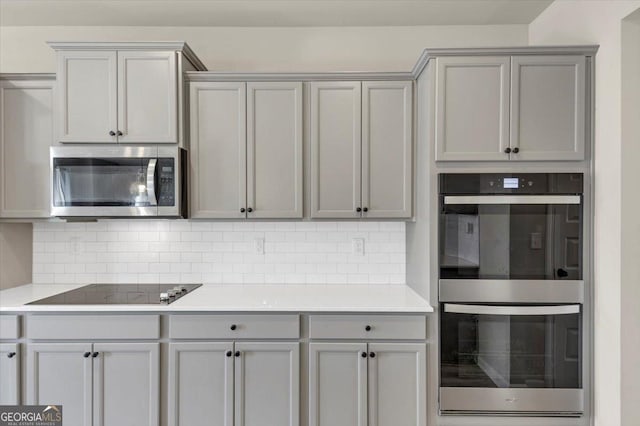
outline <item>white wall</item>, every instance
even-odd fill
[[[453,47],[527,45],[527,25],[507,25],[503,26],[433,26],[411,27],[328,27],[306,28],[174,27],[0,27],[0,72],[55,72],[53,51],[46,45],[45,41],[108,41],[183,40],[187,42],[210,70],[237,71],[355,71],[365,70],[407,71],[412,68],[423,49],[427,47]]]
[[[622,187],[621,74],[621,20],[640,6],[640,1],[586,1],[560,0],[555,2],[530,24],[528,41],[533,45],[558,44],[599,44],[600,48],[596,58],[596,81],[595,158],[595,226],[595,375],[594,379],[595,395],[594,415],[596,426],[621,426],[621,360],[621,307],[622,197]]]
[[[640,362],[638,362],[640,351],[640,223],[638,219],[640,207],[640,132],[640,9],[623,21],[622,28],[622,200],[622,238],[621,337],[621,368],[622,374],[621,383],[622,425],[632,425],[640,423]]]

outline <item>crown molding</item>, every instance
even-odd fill
[[[280,81],[346,81],[350,80],[377,81],[414,80],[412,74],[408,72],[354,72],[298,73],[279,73],[275,72],[263,73],[245,73],[223,72],[205,71],[207,72],[195,71],[185,72],[186,79],[189,81],[243,81],[252,82],[257,81],[261,82]]]

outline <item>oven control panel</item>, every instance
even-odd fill
[[[158,206],[175,206],[175,176],[176,176],[174,160],[173,158],[158,158],[158,174],[157,172],[158,179],[157,186],[158,184]]]
[[[551,173],[497,174],[493,173],[473,174],[440,174],[440,194],[463,194],[467,195],[484,194],[583,194],[583,175],[579,173]]]

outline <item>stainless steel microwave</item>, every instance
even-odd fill
[[[186,217],[186,185],[187,159],[186,152],[183,148],[151,145],[152,146],[99,146],[52,147],[50,151],[52,216],[66,217]]]

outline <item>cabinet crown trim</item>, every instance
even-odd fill
[[[153,42],[145,41],[147,42],[59,42],[51,41],[46,43],[53,49],[57,51],[62,50],[156,50],[171,50],[180,51],[192,64],[198,71],[207,71],[206,67],[192,50],[187,43],[183,41]]]
[[[334,72],[321,72],[283,73],[270,72],[266,73],[245,73],[204,71],[192,71],[184,73],[188,81],[227,81],[231,82],[235,81],[248,82],[295,81],[372,81],[384,81],[413,80],[414,78],[411,72],[360,72],[356,71]]]
[[[539,46],[505,47],[473,48],[429,48],[425,49],[419,58],[411,72],[412,77],[417,79],[425,68],[429,60],[445,56],[513,56],[536,55],[575,55],[594,56],[599,49],[599,45],[568,45],[566,46]]]

